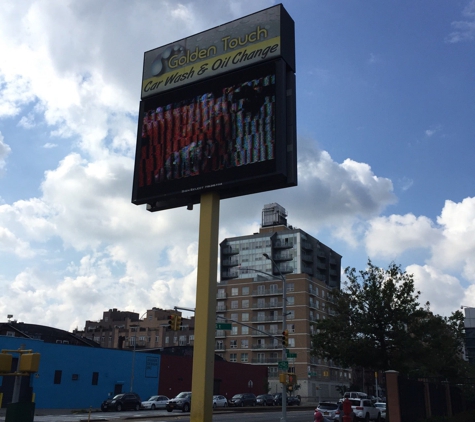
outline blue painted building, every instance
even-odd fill
[[[35,395],[36,408],[61,408],[78,409],[99,408],[102,401],[109,396],[123,392],[131,391],[131,383],[134,392],[138,393],[143,400],[154,394],[158,394],[160,373],[160,354],[135,353],[131,351],[90,347],[84,347],[68,344],[57,344],[29,338],[13,337],[0,335],[0,350],[16,350],[20,348],[29,349],[41,355],[38,373],[30,376],[29,383]],[[0,376],[0,390],[3,394],[3,408],[11,399],[13,384],[13,376]],[[22,385],[22,390],[28,389],[28,380],[23,380]],[[16,360],[17,354],[13,354],[14,360],[12,368],[16,368]]]

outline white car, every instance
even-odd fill
[[[351,403],[352,408],[356,418],[360,420],[363,420],[367,421],[372,420],[377,421],[381,421],[381,409],[377,407],[373,404],[371,400],[367,399],[357,399],[353,398],[349,399]]]
[[[156,409],[165,409],[169,399],[168,397],[161,395],[154,395],[149,398],[141,403],[142,404],[142,408],[147,409],[155,410]]]
[[[228,405],[228,401],[225,396],[219,395],[214,395],[213,398],[213,408],[220,407],[227,407]]]
[[[373,405],[376,407],[380,409],[381,413],[381,418],[385,420],[386,418],[386,403],[384,402],[377,402]]]

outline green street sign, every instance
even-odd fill
[[[284,370],[288,370],[288,362],[286,361],[279,361],[278,364],[278,369]]]
[[[230,323],[216,323],[216,329],[219,330],[231,330],[232,328],[232,324]]]
[[[295,353],[287,353],[287,357],[290,358],[297,358],[297,354]]]

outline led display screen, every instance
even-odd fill
[[[280,59],[227,74],[182,88],[160,94],[143,100],[140,107],[135,170],[132,202],[139,204],[147,203],[151,211],[198,203],[201,193],[208,191],[218,191],[222,199],[260,191],[295,185],[297,176],[289,171],[288,158],[295,158],[293,154],[288,155],[288,110],[294,101],[294,97],[289,99],[287,86],[289,77],[285,63]],[[295,138],[290,143],[295,145]]]

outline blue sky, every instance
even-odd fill
[[[276,4],[267,0],[126,1],[62,0],[20,2],[7,0],[0,3],[0,315],[13,314],[15,319],[68,329],[83,328],[86,319],[100,319],[103,311],[113,307],[143,313],[150,307],[194,306],[195,297],[199,207],[151,213],[130,203],[135,149],[135,136],[144,52]],[[289,224],[307,231],[343,255],[343,265],[363,269],[369,257],[383,267],[394,261],[414,275],[423,302],[430,300],[433,311],[447,315],[463,306],[475,306],[475,194],[474,190],[475,128],[475,0],[370,1],[298,0],[282,2],[296,25],[299,187],[221,201],[220,239],[258,232],[263,204],[277,202],[287,209]]]

